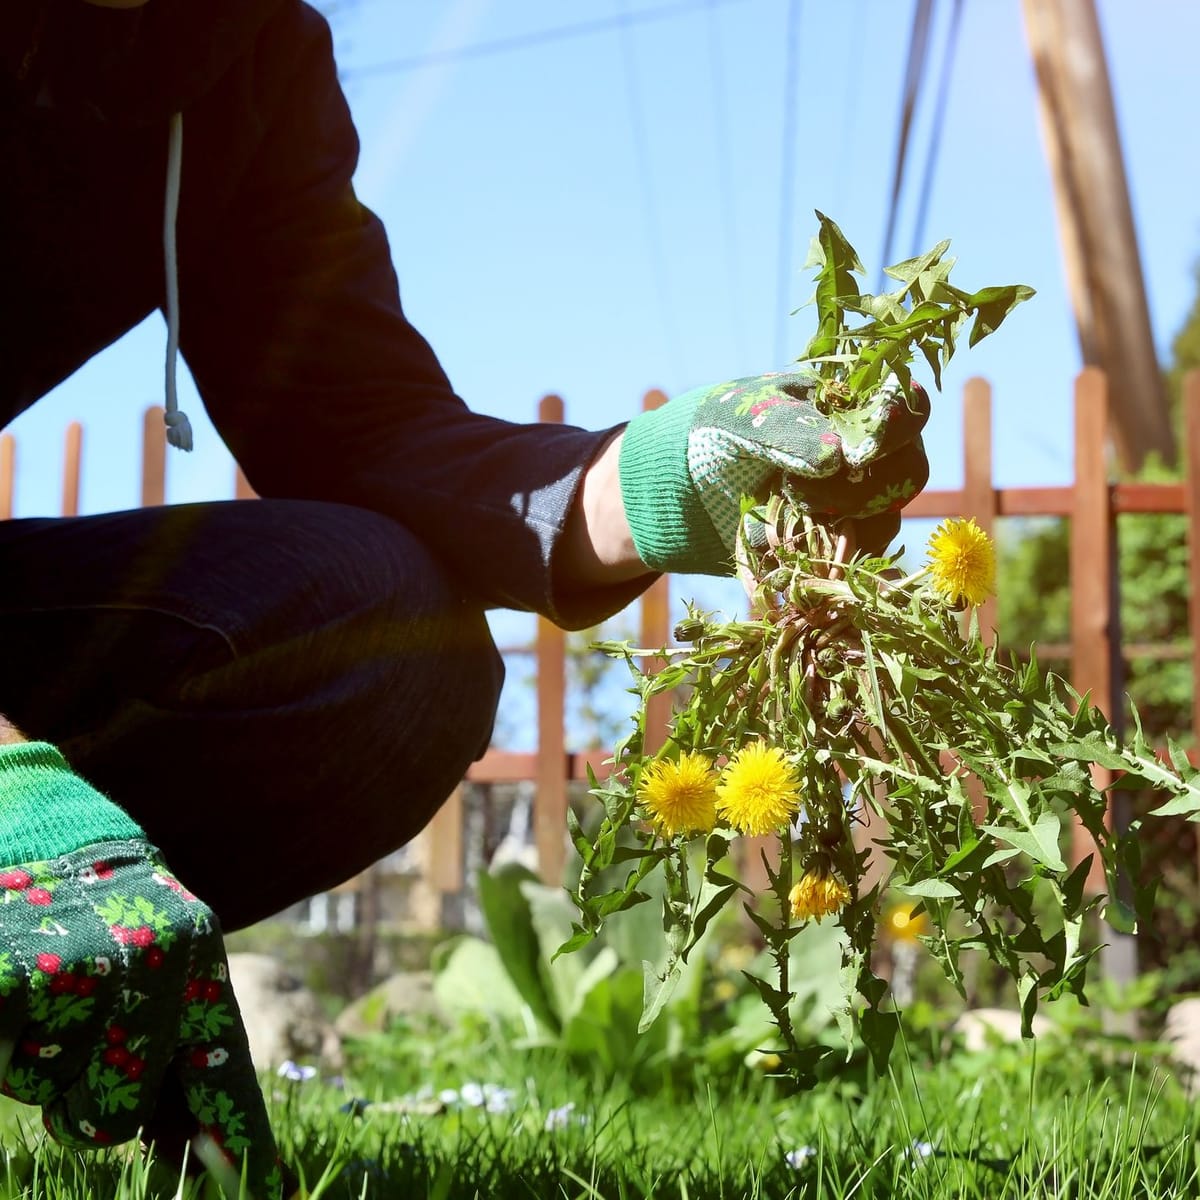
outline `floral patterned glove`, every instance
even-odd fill
[[[636,549],[646,565],[661,571],[715,574],[730,574],[743,495],[762,499],[787,478],[801,506],[816,515],[861,518],[859,543],[884,547],[899,528],[899,511],[926,483],[929,469],[919,434],[929,415],[928,397],[915,381],[907,398],[894,378],[887,380],[866,412],[823,414],[814,402],[810,382],[799,374],[773,374],[694,390],[634,419],[626,428],[619,457],[622,493]]]
[[[0,871],[0,1092],[43,1109],[45,1126],[60,1143],[84,1150],[133,1139],[153,1116],[160,1087],[170,1072],[181,1086],[209,1160],[215,1149],[240,1177],[243,1158],[252,1195],[261,1200],[278,1198],[282,1184],[275,1146],[228,973],[222,937],[214,915],[174,877],[133,821],[73,773],[54,748],[39,742],[0,747],[0,851],[9,851],[2,861],[19,863]],[[103,840],[72,847],[90,823]]]

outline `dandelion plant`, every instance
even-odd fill
[[[1121,785],[1158,788],[1168,796],[1160,812],[1200,813],[1200,785],[1182,753],[1163,763],[1139,732],[1122,744],[1102,713],[1036,660],[1003,662],[973,612],[994,590],[995,556],[989,537],[970,517],[945,520],[931,537],[924,565],[906,574],[900,553],[870,554],[856,547],[853,522],[806,514],[785,485],[764,503],[748,500],[737,566],[748,595],[749,615],[729,620],[691,608],[676,630],[677,650],[609,644],[604,648],[629,662],[641,702],[632,730],[615,751],[612,774],[591,786],[604,814],[593,837],[572,821],[572,836],[583,863],[575,897],[580,917],[564,951],[586,944],[613,914],[647,900],[643,880],[662,872],[665,966],[646,964],[643,1029],[657,1017],[687,957],[721,908],[740,901],[775,963],[774,980],[750,977],[779,1030],[779,1063],[798,1083],[810,1082],[828,1047],[802,1045],[792,1024],[788,948],[808,921],[835,920],[842,934],[843,1036],[861,1035],[880,1068],[887,1063],[899,1020],[872,957],[885,887],[902,894],[923,943],[963,994],[962,953],[982,952],[1014,979],[1026,1035],[1039,1002],[1083,991],[1094,948],[1082,939],[1084,918],[1098,910],[1118,929],[1131,930],[1149,908],[1148,888],[1116,888],[1119,876],[1137,880],[1137,826],[1118,832],[1106,824],[1107,790],[1093,781],[1093,764],[1116,772]],[[911,390],[910,363],[920,357],[937,385],[967,322],[971,346],[992,332],[1032,290],[1012,285],[968,293],[951,284],[947,242],[886,272],[900,287],[878,297],[858,292],[859,257],[834,223],[821,214],[809,264],[817,267],[817,330],[800,361],[819,401],[852,423],[886,380]],[[763,855],[768,893],[756,896],[731,866],[742,838],[771,838],[776,853]],[[667,742],[660,748],[646,745],[646,706],[664,692],[676,698]],[[1072,822],[1086,830],[1093,853],[1074,865],[1063,855],[1064,831]],[[1095,859],[1107,883],[1107,896],[1088,891]],[[640,664],[663,656],[667,664],[646,675]]]

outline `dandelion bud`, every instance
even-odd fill
[[[673,630],[675,640],[679,642],[696,642],[705,632],[707,627],[704,621],[695,617],[685,617],[678,622]]]
[[[849,889],[833,875],[817,871],[808,871],[792,888],[789,894],[789,901],[792,919],[799,921],[815,919],[819,922],[826,916],[839,912],[851,899]]]

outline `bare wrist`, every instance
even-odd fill
[[[590,465],[585,474],[564,531],[564,581],[577,588],[626,582],[651,573],[636,551],[625,511],[620,483],[618,466],[622,434],[617,434]]]

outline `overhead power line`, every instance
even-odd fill
[[[671,302],[666,260],[663,251],[663,242],[652,178],[652,162],[643,101],[632,39],[633,14],[622,12],[618,18],[621,52],[632,131],[632,141],[648,248],[666,339],[679,379],[686,378],[678,331]],[[620,0],[623,9],[627,0]]]
[[[715,12],[716,0],[710,0],[708,7],[708,26],[709,70],[714,109],[714,139],[716,154],[717,183],[727,276],[726,290],[736,351],[740,362],[746,360],[745,324],[742,313],[739,264],[740,258],[733,187],[735,176],[729,133],[728,106],[719,27]]]
[[[902,98],[891,196],[882,249],[881,264],[889,266],[897,220],[912,124],[926,66],[933,0],[916,0],[916,5],[910,42]],[[882,290],[884,278],[881,265],[878,290]]]
[[[792,232],[795,221],[794,202],[796,159],[798,135],[797,131],[800,43],[800,0],[789,0],[786,19],[784,91],[781,156],[781,201],[778,236],[779,254],[777,273],[776,323],[773,364],[777,367],[782,366],[786,353],[786,317],[790,310],[788,298],[789,285],[794,268],[792,257]]]
[[[963,9],[963,0],[955,0],[943,54],[930,138],[920,192],[915,222],[911,256],[922,253],[924,248],[925,230],[934,179],[938,162],[945,119]]]
[[[404,72],[470,59],[495,55],[617,30],[631,26],[678,18],[717,4],[745,3],[745,0],[682,0],[676,3],[666,4],[632,13],[624,13],[482,42],[367,65],[345,71],[342,77],[348,81]]]

